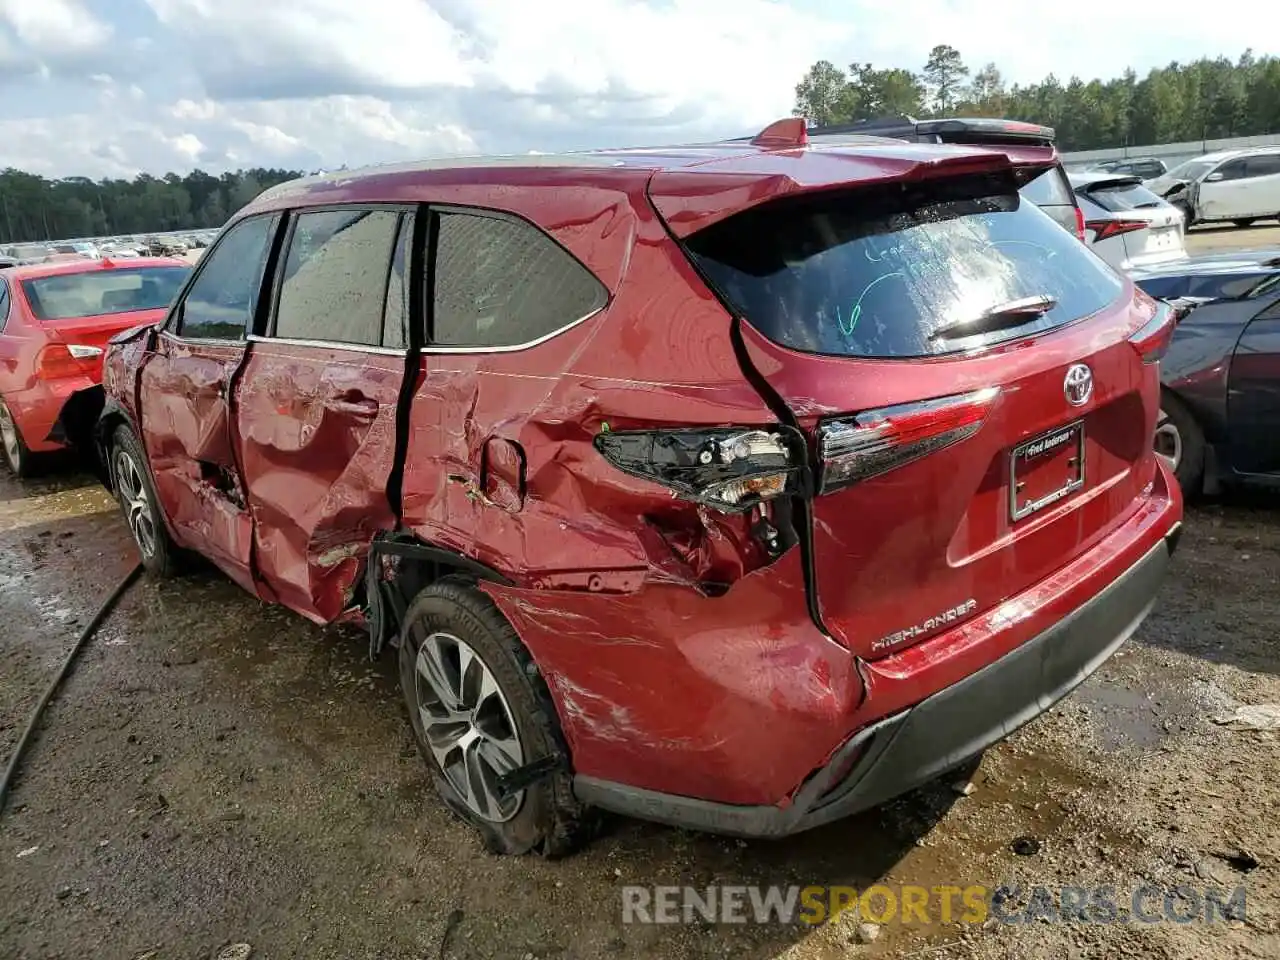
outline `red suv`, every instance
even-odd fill
[[[116,339],[106,360],[102,452],[148,569],[169,572],[182,549],[204,554],[250,592],[316,620],[367,623],[373,655],[396,646],[410,720],[443,799],[498,851],[564,853],[586,835],[592,807],[734,835],[784,836],[876,804],[961,764],[1053,704],[1098,667],[1135,629],[1152,604],[1180,529],[1181,499],[1151,444],[1159,403],[1158,363],[1172,318],[1017,192],[1057,160],[1052,148],[927,145],[857,137],[827,149],[808,144],[802,121],[780,121],[751,142],[388,166],[303,179],[269,190],[234,218],[207,252],[164,323]]]

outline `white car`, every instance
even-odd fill
[[[1280,146],[1212,153],[1187,161],[1165,174],[1146,182],[1146,186],[1182,210],[1188,225],[1209,222],[1232,222],[1241,227],[1248,226],[1258,219],[1280,217]]]
[[[1119,272],[1186,257],[1184,215],[1175,207],[1146,188],[1137,176],[1105,172],[1076,172],[1067,174],[1084,219],[1085,238],[1095,253]]]

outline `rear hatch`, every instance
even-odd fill
[[[1137,176],[1118,176],[1079,184],[1075,190],[1110,216],[1094,217],[1086,214],[1086,229],[1091,232],[1095,240],[1118,236],[1123,242],[1128,262],[1134,265],[1179,259],[1185,256],[1183,217],[1179,210],[1149,190]]]
[[[1000,605],[1077,558],[1134,511],[1154,469],[1150,443],[1158,402],[1156,367],[1142,349],[1149,331],[1167,326],[1163,313],[1017,192],[1036,169],[1004,169],[906,172],[895,182],[830,188],[763,202],[703,227],[692,221],[674,229],[701,273],[732,312],[742,317],[746,363],[810,439],[818,487],[811,504],[814,585],[819,616],[836,638],[867,659],[888,655]],[[657,174],[650,195],[670,224],[698,206],[688,175]]]

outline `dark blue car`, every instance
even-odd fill
[[[1155,440],[1157,451],[1171,464],[1185,493],[1191,496],[1223,484],[1251,481],[1280,487],[1280,248],[1201,255],[1132,272],[1133,280],[1150,295],[1174,303],[1183,314],[1162,364],[1162,413]]]

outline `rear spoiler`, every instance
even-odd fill
[[[1057,163],[1057,151],[1052,147],[1025,145],[1001,148],[967,147],[924,147],[892,140],[875,143],[832,144],[833,149],[796,149],[798,137],[789,142],[774,128],[768,137],[757,138],[764,150],[735,154],[689,167],[660,170],[651,177],[648,190],[651,201],[678,240],[732,216],[775,199],[895,182],[913,182],[932,178],[1012,171],[1021,185]]]
[[[1051,146],[1057,141],[1054,128],[1027,122],[994,118],[954,118],[918,120],[908,116],[859,121],[851,124],[809,127],[809,138],[846,134],[879,136],[920,142],[983,145],[1013,144],[1017,143]]]
[[[1143,181],[1141,177],[1125,174],[1104,178],[1099,178],[1095,180],[1077,185],[1073,184],[1072,189],[1081,192],[1089,193],[1096,189],[1123,186],[1141,185]]]

